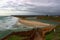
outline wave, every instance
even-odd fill
[[[18,18],[10,16],[1,16],[0,19],[0,30],[3,30],[8,29],[14,27],[12,26],[16,24],[17,21],[18,23]]]

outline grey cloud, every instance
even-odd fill
[[[26,14],[26,15],[47,15],[48,14],[48,15],[60,15],[60,0],[31,0],[31,2],[32,4],[29,4],[29,3],[25,3],[25,4],[17,4],[17,3],[13,3],[13,2],[7,2],[7,4],[2,7],[2,8],[12,7],[12,8],[15,8],[13,10],[15,10],[15,11],[20,11],[20,13],[15,13],[17,15],[19,14],[19,15],[25,15]],[[50,3],[53,3],[50,6],[41,6],[40,3],[43,3],[43,4],[46,3],[46,5]],[[33,3],[39,3],[36,5],[33,4]],[[38,5],[39,4],[39,5]],[[25,13],[24,12],[25,12]],[[13,15],[14,15],[14,14]]]

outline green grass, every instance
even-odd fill
[[[60,25],[57,25],[55,29],[56,29],[56,30],[55,34],[53,31],[46,35],[46,40],[58,39],[60,39]],[[56,37],[55,38],[55,36],[56,36]]]
[[[22,40],[21,37],[19,37],[15,35],[13,37],[12,35],[9,39],[8,37],[8,40]]]
[[[52,40],[54,36],[54,32],[52,32],[46,35],[46,40]]]
[[[50,16],[49,17],[47,16],[44,17],[40,19],[49,20],[60,20],[60,17],[56,17]]]
[[[22,37],[17,35],[13,35],[9,37],[8,40],[22,40],[28,37]]]

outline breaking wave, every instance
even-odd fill
[[[3,17],[5,16],[0,16],[0,31],[12,30],[13,31],[26,31],[34,29],[32,28],[34,27],[29,27],[26,25],[22,24],[18,22],[19,18],[18,18],[11,16],[5,17],[7,16]],[[17,24],[19,23],[19,25]]]
[[[3,30],[8,29],[13,27],[13,25],[15,25],[18,20],[18,18],[10,16],[6,17],[8,16],[0,16],[0,30]]]

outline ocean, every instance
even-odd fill
[[[7,29],[12,28],[13,24],[14,26],[18,20],[18,18],[10,16],[0,16],[0,30],[4,30]]]
[[[13,31],[26,31],[34,29],[32,27],[28,27],[28,26],[20,23],[19,25],[16,24],[20,22],[17,21],[20,20],[19,18],[11,16],[0,16],[0,31],[12,30]]]

